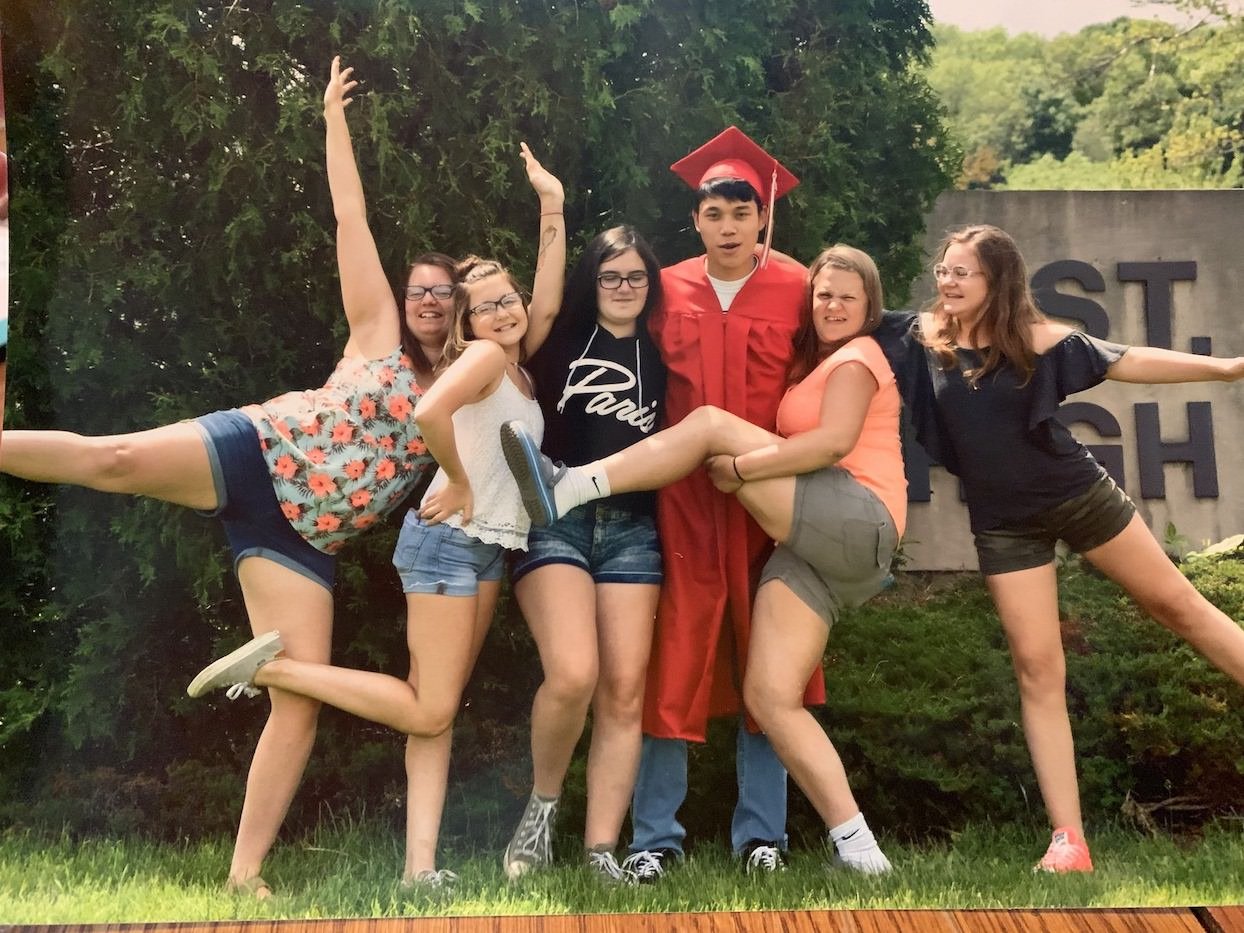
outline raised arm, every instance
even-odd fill
[[[1114,381],[1143,384],[1160,384],[1211,381],[1236,381],[1244,378],[1244,357],[1219,358],[1144,346],[1130,347],[1125,354],[1107,369],[1106,378]]]
[[[458,409],[479,399],[494,387],[505,374],[506,358],[501,346],[486,340],[470,341],[462,355],[449,366],[417,403],[414,417],[429,452],[446,474],[447,484],[426,499],[419,516],[433,525],[457,512],[462,511],[464,521],[469,521],[473,511],[473,500],[468,477],[458,452],[452,416]]]
[[[358,84],[352,77],[353,68],[340,68],[340,56],[332,59],[329,81],[324,94],[327,174],[337,225],[337,257],[343,304],[350,330],[346,355],[376,358],[389,354],[401,342],[398,315],[394,297],[385,275],[374,239],[367,223],[365,200],[344,113],[351,100],[349,94]]]
[[[524,340],[524,348],[529,356],[534,354],[546,339],[560,308],[564,284],[566,260],[566,231],[564,213],[564,192],[562,183],[537,160],[524,141],[520,146],[530,184],[538,196],[540,207],[538,250],[531,302],[528,308],[529,324]]]

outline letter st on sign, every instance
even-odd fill
[[[1169,463],[1191,464],[1193,493],[1196,498],[1218,498],[1219,492],[1212,413],[1209,401],[1185,402],[1185,428],[1168,425],[1164,434],[1156,402],[1132,403],[1139,482],[1139,488],[1127,491],[1144,499],[1164,499],[1167,494],[1163,466]],[[1204,356],[1213,353],[1211,336],[1193,336],[1186,347],[1172,347],[1173,283],[1197,280],[1197,263],[1192,261],[1117,262],[1115,272],[1118,283],[1139,283],[1143,289],[1145,341],[1149,346],[1183,350]],[[1090,263],[1065,258],[1040,266],[1031,277],[1031,287],[1039,306],[1047,315],[1079,323],[1090,336],[1110,340],[1110,319],[1105,309],[1091,298],[1060,292],[1056,286],[1063,281],[1075,281],[1085,293],[1105,293],[1107,283],[1099,270]],[[1058,419],[1066,425],[1087,424],[1102,438],[1121,438],[1124,434],[1116,415],[1100,405],[1072,399],[1059,408]],[[903,438],[911,502],[931,501],[929,470],[932,462],[912,438]],[[1120,485],[1127,489],[1124,473],[1124,448],[1119,444],[1085,444],[1093,455]]]

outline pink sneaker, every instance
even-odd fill
[[[1093,864],[1086,841],[1075,828],[1065,827],[1054,830],[1050,844],[1044,856],[1033,868],[1034,872],[1065,873],[1070,872],[1093,872]]]

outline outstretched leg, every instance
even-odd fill
[[[780,437],[724,410],[711,406],[702,406],[694,410],[680,422],[598,462],[607,474],[612,493],[657,489],[670,484],[690,474],[709,457],[718,454],[739,455],[779,441]]]
[[[521,422],[507,422],[501,429],[503,452],[518,483],[526,507],[535,525],[547,525],[581,504],[618,493],[661,488],[690,474],[714,454],[739,455],[778,442],[780,437],[726,411],[710,406],[699,407],[677,424],[604,459],[566,470],[560,475],[554,475],[552,464],[539,451],[537,443]]]
[[[188,421],[136,433],[98,437],[90,437],[62,431],[6,430],[0,450],[0,472],[38,482],[71,484],[106,492],[144,495],[201,510],[215,509],[218,503],[206,447],[198,426]]]
[[[279,657],[259,668],[254,677],[255,686],[272,687],[302,695],[413,736],[435,737],[450,727],[476,655],[475,639],[483,637],[477,630],[477,607],[484,599],[485,588],[495,591],[498,584],[481,582],[479,596],[456,596],[408,593],[408,639],[411,655],[411,669],[407,680],[377,672],[346,668]]]
[[[1201,595],[1165,554],[1141,517],[1135,514],[1125,529],[1105,544],[1085,552],[1084,556],[1111,579],[1125,588],[1143,610],[1165,627],[1186,640],[1211,663],[1238,683],[1244,685],[1244,629]]]

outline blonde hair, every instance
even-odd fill
[[[504,276],[514,291],[524,296],[524,289],[498,261],[470,255],[456,264],[454,272],[459,286],[455,289],[452,310],[453,319],[437,370],[441,371],[461,356],[470,341],[476,339],[471,324],[471,287],[488,278],[499,275]],[[525,350],[519,358],[525,360]],[[527,301],[524,297],[524,310]]]

